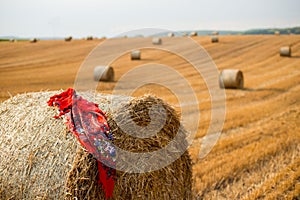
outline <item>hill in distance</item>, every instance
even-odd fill
[[[194,31],[197,32],[198,35],[202,36],[207,35],[211,35],[213,31],[217,31],[220,35],[269,35],[273,34],[277,31],[281,34],[300,34],[300,27],[293,27],[291,28],[274,28],[256,29],[252,29],[244,31],[240,31],[220,30],[194,30],[178,31],[174,32],[175,37],[176,36],[181,36],[185,34],[188,34]],[[35,37],[30,37],[6,36],[0,36],[0,41],[7,41],[11,39],[22,40],[30,40],[28,39],[33,38]],[[143,35],[143,34],[128,36],[129,37],[145,37],[152,36],[150,37],[157,36],[164,37],[168,35],[168,32],[163,32],[158,34],[150,35]],[[64,37],[36,37],[40,40],[60,40],[64,39]],[[127,36],[125,35],[119,35],[118,37]]]

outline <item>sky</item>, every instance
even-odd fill
[[[186,30],[246,30],[256,28],[291,27],[300,26],[300,0],[190,0],[102,0],[0,0],[1,4],[0,9],[0,36],[41,37],[64,37],[70,35],[74,37],[85,37],[89,35],[97,37],[113,37],[128,31],[146,28],[157,28],[175,31]]]

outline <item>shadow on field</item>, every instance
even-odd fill
[[[285,92],[288,90],[277,88],[245,88],[242,90],[253,92],[262,91],[266,91],[281,92]]]
[[[300,56],[291,56],[290,58],[300,59]]]

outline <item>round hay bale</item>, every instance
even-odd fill
[[[280,36],[280,31],[276,31],[275,30],[274,35],[279,36]]]
[[[170,32],[169,34],[168,32],[168,37],[174,37],[175,36],[174,33]]]
[[[213,34],[211,35],[219,35],[219,32],[215,31],[211,33]]]
[[[60,92],[42,92],[19,95],[0,104],[1,135],[0,140],[1,153],[0,158],[0,199],[104,199],[104,193],[101,188],[96,182],[97,170],[96,160],[84,150],[72,134],[66,130],[66,126],[62,119],[53,119],[57,111],[54,107],[48,107],[46,103],[49,97]],[[134,152],[143,152],[154,151],[162,147],[172,139],[179,127],[179,118],[173,109],[159,99],[149,96],[133,99],[129,103],[123,102],[121,97],[114,96],[113,99],[119,101],[119,107],[113,107],[111,103],[111,96],[97,94],[90,98],[99,104],[100,108],[108,113],[108,122],[113,132],[113,143],[120,148]],[[186,150],[178,159],[169,165],[158,170],[144,173],[132,173],[117,171],[117,175],[112,199],[192,199],[192,167],[189,155]],[[116,124],[115,120],[129,114],[139,126],[149,123],[148,110],[157,103],[162,103],[167,113],[166,123],[157,135],[150,138],[136,138],[124,133]],[[181,144],[187,141],[182,137]]]
[[[285,46],[287,47],[281,47],[280,50],[280,56],[285,57],[290,57],[291,55],[291,47],[289,46]]]
[[[85,39],[88,40],[93,40],[93,37],[91,36],[89,36]]]
[[[242,71],[233,69],[225,69],[227,70],[222,70],[219,77],[219,84],[220,88],[230,88],[243,89],[244,81],[243,75]]]
[[[135,50],[131,52],[131,60],[140,60],[141,58],[141,54],[140,50]]]
[[[114,71],[112,67],[108,66],[98,66],[94,68],[94,80],[97,81],[114,81]]]
[[[17,42],[17,40],[15,39],[11,39],[8,41],[13,42]]]
[[[194,31],[189,34],[191,35],[189,36],[194,37],[198,35],[198,33]]]
[[[158,37],[156,37],[152,39],[152,44],[157,45],[161,45],[162,43],[162,39]]]
[[[219,41],[218,36],[215,35],[211,37],[211,42],[214,43],[218,43]]]
[[[33,38],[29,40],[31,44],[32,43],[36,43],[37,41],[37,39],[35,38]]]
[[[65,40],[67,42],[71,41],[72,40],[72,36],[68,36],[70,37],[66,37]]]
[[[188,35],[185,31],[182,35],[183,37],[187,37]]]

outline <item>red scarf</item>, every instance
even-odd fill
[[[47,103],[50,106],[56,106],[59,110],[59,115],[53,118],[58,118],[65,114],[67,120],[66,124],[69,129],[76,137],[80,143],[90,153],[97,159],[98,173],[98,184],[101,184],[106,196],[106,199],[112,197],[114,186],[114,182],[116,174],[115,165],[116,157],[115,148],[111,143],[112,139],[112,135],[105,113],[99,109],[98,104],[89,102],[76,94],[75,90],[71,88],[62,93],[51,97]]]

